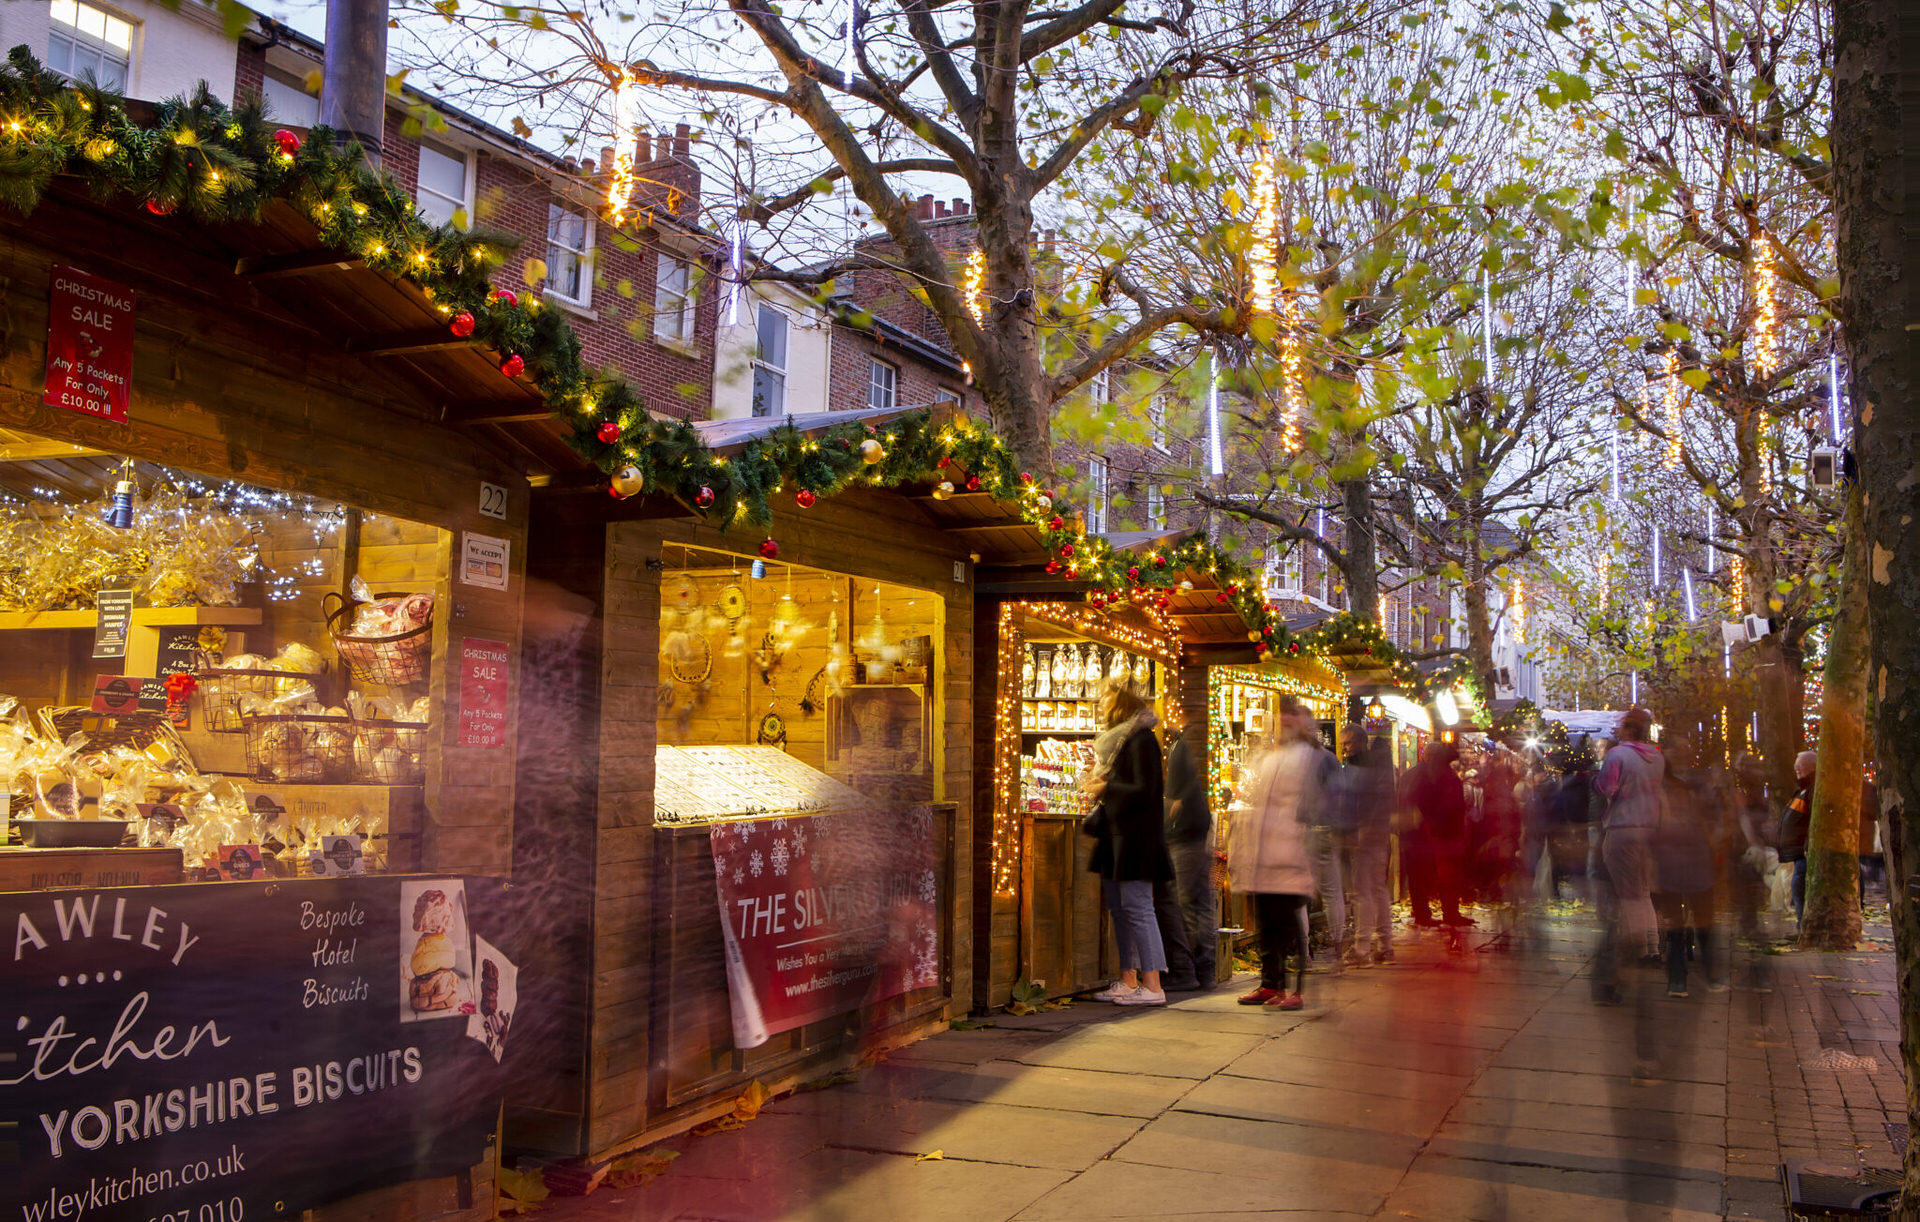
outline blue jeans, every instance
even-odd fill
[[[1308,830],[1308,845],[1312,875],[1323,904],[1327,923],[1328,941],[1337,956],[1347,943],[1346,924],[1346,903],[1340,833],[1326,827],[1315,827]]]
[[[1807,859],[1803,856],[1792,863],[1791,897],[1797,921],[1803,921],[1807,871]]]
[[[1167,963],[1155,914],[1152,882],[1103,880],[1103,889],[1112,920],[1119,964],[1122,970],[1166,971]]]

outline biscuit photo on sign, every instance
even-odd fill
[[[456,879],[427,879],[402,884],[399,911],[403,934],[400,941],[403,957],[399,967],[402,1023],[474,1014],[471,936],[468,931],[463,881]]]
[[[517,967],[483,938],[475,937],[475,956],[478,966],[480,983],[477,1010],[468,1018],[467,1035],[481,1043],[497,1063],[501,1060],[517,1003]]]

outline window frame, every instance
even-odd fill
[[[560,303],[584,309],[590,309],[593,289],[593,269],[596,234],[595,218],[591,213],[574,211],[550,199],[548,223],[547,275],[542,292]],[[555,251],[564,251],[573,256],[578,274],[578,294],[568,294],[557,287]],[[554,239],[556,222],[564,217],[580,221],[582,225],[582,246],[577,250],[560,244]]]
[[[119,85],[113,85],[97,71],[94,79],[103,86],[130,96],[135,89],[134,67],[143,25],[111,8],[85,0],[47,0],[48,32],[44,55],[46,65],[66,80],[81,83],[85,78],[73,69],[75,54],[82,51],[92,55],[102,68],[110,60],[124,67]],[[77,17],[82,8],[101,15],[103,30],[109,28],[106,23],[113,22],[127,28],[127,46],[123,49],[115,46],[102,35],[95,35],[83,29],[75,22],[67,22],[55,16],[56,2],[71,5]],[[52,40],[57,37],[69,42],[68,70],[52,68],[53,51]]]
[[[665,250],[656,255],[654,305],[650,331],[654,343],[683,351],[690,351],[695,345],[695,306],[693,262]],[[684,270],[685,290],[669,292],[666,271],[670,265]],[[667,318],[675,318],[674,334],[663,331],[662,321]],[[679,298],[677,308],[668,308],[673,297]]]
[[[1105,533],[1108,528],[1108,518],[1111,482],[1111,463],[1105,456],[1089,455],[1087,460],[1089,485],[1087,528],[1089,533]]]
[[[416,160],[416,181],[414,199],[415,214],[432,224],[449,223],[464,228],[470,227],[474,206],[477,160],[474,150],[465,149],[439,141],[422,138],[419,142],[419,156]],[[430,194],[436,202],[450,200],[448,196],[425,185],[422,169],[428,152],[450,161],[458,160],[462,166],[463,180],[463,196],[444,222],[436,222],[425,210],[421,202],[423,194]],[[459,225],[463,214],[467,221],[467,225]]]
[[[1165,530],[1165,515],[1164,494],[1160,485],[1150,480],[1147,486],[1146,498],[1147,516],[1147,525],[1150,530]]]
[[[1157,450],[1163,453],[1169,452],[1167,425],[1167,394],[1157,393],[1149,397],[1147,408],[1147,419],[1150,444]]]
[[[869,361],[867,397],[866,405],[869,409],[880,410],[889,410],[897,406],[899,397],[899,367],[871,355]],[[881,388],[876,381],[876,374],[883,370],[886,374],[885,396],[887,401],[877,404],[874,400],[875,392]]]
[[[786,353],[791,339],[792,320],[785,311],[769,302],[763,300],[755,302],[752,377],[750,389],[750,412],[755,417],[768,417],[788,414],[786,405],[787,373]],[[782,360],[777,364],[766,358],[761,336],[761,321],[763,314],[769,313],[780,320],[782,331]],[[761,410],[760,393],[761,377],[765,373],[771,385],[778,386],[779,403],[765,412]]]
[[[263,75],[259,95],[262,101],[272,107],[271,116],[275,122],[300,127],[311,127],[318,123],[318,99],[278,72],[269,69]],[[296,115],[284,112],[274,105],[274,99],[268,94],[269,86],[275,87],[289,95],[302,99],[312,110],[311,117],[304,113]],[[418,207],[416,190],[416,212]]]

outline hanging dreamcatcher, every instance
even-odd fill
[[[744,590],[737,584],[729,584],[722,589],[716,608],[717,613],[727,621],[729,634],[724,647],[724,657],[733,658],[744,656],[748,645],[741,625],[747,620],[748,601]]]
[[[784,719],[776,712],[768,711],[759,721],[756,738],[759,745],[784,748],[787,740],[787,731]]]

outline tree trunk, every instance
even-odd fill
[[[1804,917],[1799,936],[1802,946],[1828,950],[1852,950],[1861,930],[1859,879],[1859,808],[1865,764],[1865,716],[1867,692],[1867,599],[1861,495],[1857,480],[1849,489],[1845,527],[1845,556],[1842,580],[1828,636],[1816,777],[1807,850],[1808,866]]]
[[[1364,475],[1341,482],[1345,539],[1343,575],[1346,579],[1349,596],[1349,610],[1358,618],[1377,622],[1379,617],[1379,577],[1376,523],[1371,474]]]
[[[1032,300],[1035,272],[1032,249],[1032,211],[1029,199],[1011,191],[978,197],[984,206],[976,213],[977,241],[983,256],[985,304],[981,352],[973,370],[974,381],[988,402],[996,431],[1009,446],[1023,469],[1044,483],[1055,479],[1051,431],[1052,403]],[[965,320],[943,320],[951,333],[965,325]],[[1018,304],[1024,291],[1028,305]]]
[[[1793,760],[1803,748],[1804,673],[1798,648],[1790,646],[1782,632],[1771,632],[1754,645],[1755,671],[1759,694],[1758,713],[1763,765],[1773,794],[1789,794],[1794,791]]]
[[[1869,680],[1875,703],[1875,749],[1882,806],[1891,828],[1889,872],[1910,1125],[1920,1132],[1920,908],[1907,897],[1906,877],[1920,862],[1920,821],[1903,818],[1907,805],[1920,806],[1920,635],[1913,630],[1920,612],[1920,485],[1910,474],[1920,467],[1920,398],[1916,398],[1915,334],[1904,329],[1914,315],[1908,263],[1920,271],[1920,245],[1904,232],[1906,202],[1920,173],[1920,132],[1902,129],[1901,65],[1920,65],[1920,28],[1901,25],[1905,0],[1836,0],[1833,139],[1842,331],[1848,350],[1865,523],[1868,621],[1871,644]],[[1920,1141],[1908,1144],[1899,1217],[1920,1222]]]

